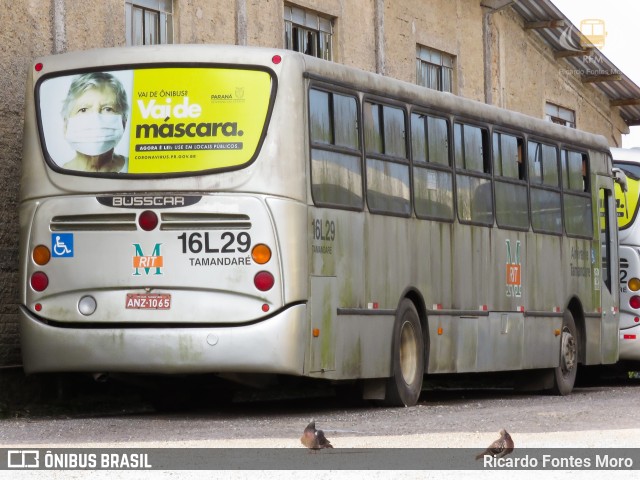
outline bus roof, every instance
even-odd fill
[[[445,92],[438,91],[356,68],[306,55],[289,50],[231,45],[179,45],[175,44],[134,47],[118,47],[72,52],[39,58],[34,63],[43,63],[46,67],[41,73],[67,70],[153,64],[178,64],[182,63],[201,64],[254,64],[278,68],[293,63],[290,67],[304,71],[310,76],[348,87],[353,87],[372,95],[379,94],[424,107],[457,115],[467,119],[507,126],[587,148],[608,152],[609,147],[605,137],[554,124],[539,118],[500,108]],[[275,66],[272,61],[275,54],[282,58],[282,65]]]
[[[548,121],[517,112],[508,110],[445,92],[438,91],[378,74],[304,55],[297,53],[302,56],[306,66],[306,71],[313,76],[330,79],[346,85],[351,85],[371,94],[378,93],[411,103],[460,116],[467,119],[507,126],[527,132],[534,133],[565,142],[602,151],[609,151],[609,146],[604,136],[558,125]]]
[[[631,149],[621,148],[610,148],[614,161],[620,161],[635,162],[640,163],[640,148],[635,147]]]

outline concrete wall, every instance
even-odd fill
[[[523,21],[510,7],[493,15],[485,28],[480,0],[295,0],[294,4],[335,18],[334,45],[335,61],[415,83],[415,56],[417,44],[447,52],[456,58],[455,92],[462,96],[543,117],[545,100],[576,110],[578,128],[605,135],[612,145],[618,146],[625,125],[603,95],[591,85],[582,85],[577,77],[562,72],[568,65],[563,60],[555,61],[551,51],[534,32],[523,30]],[[33,58],[41,55],[99,47],[122,46],[125,42],[124,0],[3,0],[0,10],[0,119],[0,280],[0,367],[20,364],[17,327],[18,291],[18,232],[17,201],[20,172],[25,79]],[[174,27],[175,43],[231,43],[277,47],[283,47],[283,0],[174,0]],[[489,65],[488,76],[489,84],[485,86],[485,63]],[[485,59],[485,37],[491,56]]]

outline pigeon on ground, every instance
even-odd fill
[[[483,452],[475,456],[477,460],[487,455],[499,458],[503,457],[511,453],[514,449],[514,444],[513,440],[509,434],[505,429],[501,429],[499,433],[500,433],[500,438],[496,440]]]
[[[316,430],[315,425],[315,421],[311,421],[304,430],[303,434],[300,439],[301,443],[306,447],[312,450],[315,450],[325,448],[334,448],[329,441],[325,436],[323,430]]]

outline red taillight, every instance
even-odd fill
[[[38,72],[42,71],[43,67],[43,64],[41,63],[36,63],[35,66],[35,70]]]
[[[40,292],[44,290],[48,287],[49,280],[46,274],[42,272],[36,272],[32,274],[30,283],[32,288],[36,291]]]
[[[138,219],[138,223],[141,229],[145,231],[150,231],[156,228],[158,224],[158,217],[156,213],[152,211],[145,211],[140,214]]]
[[[279,55],[274,55],[272,58],[272,62],[277,65],[277,64],[281,63],[282,59],[283,58]]]
[[[637,296],[632,296],[629,301],[629,305],[633,308],[636,309],[640,308],[640,296],[635,295]]]
[[[274,286],[275,280],[272,274],[266,271],[261,271],[256,274],[254,278],[254,283],[257,289],[261,291],[265,291],[269,290]]]

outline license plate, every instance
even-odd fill
[[[171,294],[127,294],[126,299],[126,309],[170,309],[171,303]]]

